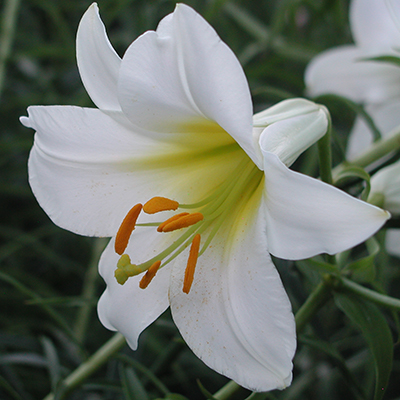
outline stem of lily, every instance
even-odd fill
[[[102,366],[106,362],[108,361],[111,356],[117,352],[126,344],[126,340],[121,334],[117,333],[98,350],[66,378],[62,383],[62,395],[58,397],[58,399],[62,398],[66,394],[79,385],[87,378]],[[51,393],[42,400],[55,400],[55,393]]]
[[[332,176],[332,164],[331,145],[330,140],[331,142],[331,120],[329,116],[328,127],[326,134],[318,141],[318,149],[320,170],[320,174],[321,180],[331,185],[333,181]]]
[[[333,175],[335,176],[348,164],[355,165],[364,168],[388,154],[399,149],[400,149],[400,125],[390,132],[387,137],[373,143],[366,151],[356,158],[348,162],[340,164],[333,169]]]
[[[352,292],[360,296],[381,306],[394,309],[400,311],[400,299],[395,298],[385,295],[379,293],[375,291],[362,286],[346,278],[342,277],[339,282],[340,283],[338,287],[343,290],[344,289],[348,291]]]
[[[217,400],[226,400],[230,398],[235,392],[241,388],[237,383],[233,381],[230,381],[225,385],[213,395],[213,398]]]
[[[4,5],[1,31],[0,44],[0,98],[1,94],[5,80],[6,64],[11,52],[11,49],[17,22],[18,11],[20,3],[20,0],[7,0]]]
[[[331,290],[335,279],[330,275],[326,275],[321,282],[317,285],[313,291],[309,296],[305,302],[300,308],[295,315],[296,327],[297,334],[302,331],[306,325],[320,308],[328,301],[331,296]]]
[[[79,343],[83,343],[93,305],[91,301],[94,297],[96,289],[96,283],[98,279],[98,265],[99,259],[109,239],[101,239],[97,238],[93,244],[92,251],[92,255],[87,272],[85,276],[82,293],[82,299],[87,302],[80,308],[76,319],[75,332],[76,338]]]

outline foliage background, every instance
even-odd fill
[[[138,351],[134,352],[125,347],[72,391],[63,395],[59,390],[64,379],[114,335],[101,326],[96,314],[96,303],[105,285],[97,274],[97,260],[106,241],[80,237],[55,227],[38,205],[28,185],[26,165],[34,133],[21,126],[18,119],[31,104],[67,104],[93,106],[82,85],[75,62],[75,34],[80,18],[90,4],[90,0],[2,0],[0,4],[2,23],[0,50],[0,283],[0,399],[43,399],[51,390],[59,394],[55,397],[75,400],[180,398],[204,399],[199,382],[213,394],[229,381],[207,368],[194,356],[181,339],[167,312],[142,334]],[[284,98],[304,95],[303,73],[306,65],[314,55],[326,48],[352,42],[348,22],[348,0],[189,0],[185,2],[206,18],[238,56],[246,72],[254,99],[255,110],[260,110]],[[372,398],[375,366],[361,333],[329,299],[299,338],[299,348],[295,359],[294,384],[285,391],[254,395],[251,399],[353,399]],[[175,2],[168,0],[98,0],[100,11],[111,41],[120,55],[137,36],[149,29],[155,29],[159,20],[174,9]],[[320,280],[321,274],[303,264],[277,260],[277,265],[296,312]],[[342,151],[355,113],[340,103],[330,102],[335,130],[333,144],[335,164],[343,159]],[[399,262],[382,251],[377,256],[378,273],[375,283],[383,291],[398,296]],[[312,147],[294,167],[313,176],[318,176],[317,151]],[[398,351],[395,346],[394,368],[384,399],[400,399]],[[396,342],[397,338],[397,317],[385,311]],[[231,398],[244,399],[251,393],[239,389]]]

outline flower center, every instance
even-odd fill
[[[182,204],[176,201],[163,197],[154,197],[144,204],[136,204],[128,213],[122,222],[115,238],[115,250],[120,256],[115,273],[115,277],[122,286],[131,277],[144,273],[139,285],[143,289],[148,286],[156,274],[158,270],[169,263],[190,246],[189,254],[182,289],[185,294],[189,292],[195,276],[195,269],[199,258],[207,249],[222,225],[226,224],[233,220],[240,209],[251,197],[259,186],[263,178],[263,172],[258,169],[250,159],[246,157],[222,183],[208,196],[196,203],[188,204]],[[145,229],[157,227],[156,231],[162,234],[182,230],[181,236],[175,240],[166,248],[154,257],[141,264],[132,264],[128,254],[124,254],[131,236],[136,227]],[[154,214],[179,210],[188,210],[180,212],[163,221],[155,223],[137,223],[137,219],[142,212],[146,214]]]

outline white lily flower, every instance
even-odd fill
[[[390,212],[394,216],[400,217],[400,161],[397,162],[381,169],[372,176],[370,182],[371,188],[368,200],[374,204],[378,203]],[[400,229],[387,229],[385,245],[387,252],[400,258]]]
[[[305,81],[308,95],[313,97],[329,93],[337,94],[351,99],[356,102],[363,103],[376,124],[384,136],[400,124],[400,67],[381,61],[367,61],[366,59],[380,56],[391,55],[399,56],[400,42],[400,31],[394,20],[393,15],[382,0],[351,0],[349,12],[350,26],[355,44],[339,46],[322,52],[311,61],[305,72]],[[347,156],[350,161],[373,143],[373,134],[362,119],[358,117],[349,138]]]
[[[289,386],[292,376],[292,359],[296,348],[295,325],[290,303],[269,254],[286,259],[307,258],[323,252],[333,254],[358,244],[377,231],[388,217],[388,213],[358,200],[331,186],[287,168],[300,153],[323,135],[327,126],[326,109],[311,102],[299,99],[289,100],[255,116],[253,125],[251,96],[244,73],[236,57],[204,19],[189,7],[181,4],[161,21],[156,31],[148,31],[132,43],[121,61],[110,44],[94,3],[82,17],[77,38],[78,67],[85,86],[97,109],[63,106],[29,107],[29,117],[21,117],[22,124],[37,130],[29,161],[30,184],[40,204],[57,225],[83,235],[113,237],[100,260],[100,272],[108,286],[98,305],[99,318],[108,329],[120,331],[135,350],[139,334],[169,306],[176,325],[189,346],[208,366],[252,390],[263,391]],[[176,208],[185,213],[173,221]]]

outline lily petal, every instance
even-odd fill
[[[335,254],[357,245],[376,232],[390,216],[389,213],[359,200],[334,187],[307,176],[288,169],[275,154],[263,151],[265,166],[265,184],[266,196],[265,203],[267,219],[266,224],[269,251],[277,257],[290,260],[308,258],[322,253]]]
[[[252,106],[249,88],[242,68],[234,54],[221,40],[211,26],[191,8],[179,3],[173,13],[162,20],[156,32],[147,32],[136,40],[128,49],[122,60],[119,82],[119,96],[122,109],[133,123],[141,127],[162,132],[182,132],[187,130],[187,124],[202,119],[214,121],[218,124],[235,139],[255,162],[260,162],[256,155],[251,132],[252,128]]]
[[[398,126],[400,125],[400,100],[393,100],[393,101],[377,105],[366,105],[366,110],[369,114],[380,131],[383,137],[388,137],[389,133]],[[346,152],[347,158],[348,160],[352,160],[366,150],[373,142],[373,134],[363,118],[357,116],[348,140]]]
[[[110,43],[106,33],[105,27],[100,18],[97,4],[93,3],[83,16],[78,27],[76,44],[77,62],[81,78],[87,92],[96,106],[101,109],[110,110],[120,110],[120,107],[117,94],[117,84],[120,64],[121,60]]]
[[[184,272],[184,260],[175,263],[172,273],[170,293],[171,310],[175,322],[183,337],[195,354],[213,369],[232,379],[242,386],[254,391],[265,391],[277,388],[282,389],[291,383],[292,360],[296,346],[295,323],[290,304],[277,272],[268,254],[265,237],[265,219],[258,207],[262,193],[262,187],[253,197],[236,220],[236,225],[219,232],[208,249],[198,260],[192,287],[188,295],[182,292],[182,284]]]
[[[328,112],[323,106],[310,112],[302,114],[276,122],[264,129],[260,137],[260,146],[266,151],[272,152],[277,155],[283,163],[289,166],[296,160],[299,155],[313,144],[326,133],[328,125]]]
[[[347,97],[357,102],[378,103],[394,97],[398,96],[398,87],[400,83],[400,69],[396,66],[381,62],[371,61],[365,61],[366,54],[360,49],[355,46],[348,45],[335,48],[325,51],[314,58],[307,67],[305,74],[305,80],[308,95],[315,97],[323,94],[332,93]]]
[[[387,252],[392,255],[400,258],[400,230],[398,229],[387,229],[385,244]]]
[[[157,195],[173,198],[178,194],[180,203],[198,201],[222,182],[236,168],[238,160],[247,157],[238,145],[233,144],[232,138],[225,133],[211,131],[206,126],[204,133],[199,132],[194,135],[168,135],[168,142],[163,134],[135,130],[121,112],[108,113],[95,109],[55,106],[51,107],[29,107],[29,117],[20,119],[25,125],[36,130],[35,143],[29,158],[29,173],[31,187],[41,206],[57,225],[77,233],[92,236],[113,236],[128,211],[134,204],[143,202]],[[222,148],[229,151],[217,151]]]
[[[384,197],[384,207],[393,214],[399,216],[400,214],[400,161],[399,161],[392,164],[381,169],[377,172],[371,177],[371,191],[369,196],[372,197],[376,194],[382,194]]]
[[[400,41],[400,31],[397,27],[389,10],[384,1],[380,0],[352,0],[350,4],[349,17],[353,37],[357,45],[361,46],[368,49],[372,52],[377,51],[381,54],[386,51],[387,52],[394,48],[399,47]]]
[[[101,257],[98,271],[108,286],[98,302],[98,314],[101,322],[107,329],[117,330],[125,336],[130,347],[135,350],[140,333],[166,310],[169,305],[168,294],[170,271],[170,266],[163,267],[159,270],[149,286],[145,289],[139,288],[139,282],[143,274],[128,279],[124,285],[120,285],[115,278],[114,273],[119,257],[114,250],[114,240],[111,240]],[[140,262],[152,257],[154,249],[157,248],[157,242],[163,235],[158,235],[151,229],[143,229],[135,233],[134,245],[128,245],[127,252],[135,254]]]

